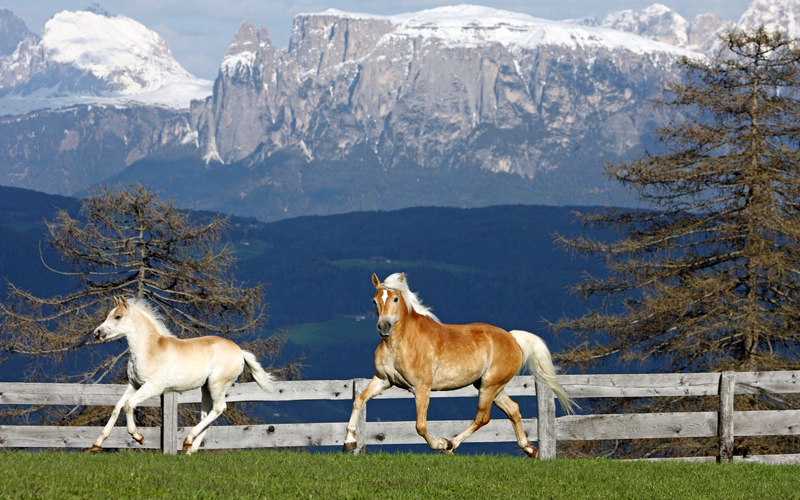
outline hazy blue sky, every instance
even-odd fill
[[[187,70],[202,78],[215,79],[221,61],[234,34],[243,21],[267,27],[274,43],[279,47],[287,46],[293,17],[297,14],[319,12],[332,8],[345,11],[387,15],[410,12],[459,3],[471,3],[523,13],[546,19],[563,19],[590,16],[602,17],[611,12],[627,9],[642,9],[657,2],[646,0],[491,0],[477,1],[395,0],[391,2],[379,2],[359,0],[304,0],[298,1],[224,0],[0,0],[0,7],[9,9],[25,21],[31,31],[39,33],[48,19],[60,10],[81,10],[95,1],[112,14],[122,14],[142,23],[160,34],[169,44],[176,58]],[[746,8],[750,0],[679,0],[661,2],[689,20],[702,13],[714,13],[726,20],[737,20]]]

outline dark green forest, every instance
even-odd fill
[[[378,340],[372,321],[372,272],[382,278],[396,271],[406,272],[413,290],[447,323],[487,322],[508,329],[525,329],[543,336],[555,351],[562,339],[552,339],[542,321],[580,314],[587,307],[567,291],[567,286],[577,281],[585,269],[601,273],[596,262],[568,256],[553,244],[552,233],[576,234],[582,230],[569,208],[521,205],[466,209],[425,207],[383,212],[362,212],[328,216],[311,216],[266,223],[250,218],[231,218],[228,236],[238,250],[237,277],[249,284],[266,283],[267,335],[285,328],[289,340],[284,350],[285,357],[305,355],[305,378],[370,377],[372,368],[371,354]],[[43,240],[44,220],[52,218],[58,207],[78,215],[78,200],[13,188],[0,188],[0,274],[9,282],[40,295],[68,292],[74,284],[71,279],[47,268],[65,269]],[[331,349],[340,349],[348,359],[330,355]],[[0,378],[9,380],[9,376],[0,364]],[[199,218],[208,213],[194,213]]]

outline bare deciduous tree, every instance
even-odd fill
[[[55,272],[72,276],[77,282],[76,290],[66,295],[43,298],[9,284],[9,299],[2,307],[0,350],[38,360],[47,360],[46,368],[30,375],[38,378],[90,382],[119,382],[123,377],[127,350],[115,355],[97,358],[89,353],[95,344],[89,333],[101,323],[110,309],[112,296],[119,295],[146,299],[155,305],[172,332],[180,337],[215,335],[246,341],[262,325],[262,285],[247,287],[234,278],[232,271],[236,261],[233,245],[224,241],[227,219],[219,216],[193,221],[190,214],[177,208],[170,200],[162,200],[157,193],[138,185],[117,188],[100,188],[83,200],[80,217],[75,219],[62,209],[47,225],[49,245],[61,256],[61,270],[51,269]],[[284,340],[279,336],[248,343],[248,348],[261,355],[277,356]],[[54,362],[76,358],[88,363],[85,369],[71,374],[56,368]],[[87,423],[95,418],[93,412],[72,413],[71,418]],[[299,365],[292,364],[283,368],[285,378],[296,376]],[[243,417],[235,408],[231,414]]]

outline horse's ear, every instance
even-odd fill
[[[120,304],[123,308],[127,309],[129,308],[129,304],[126,298],[123,296],[124,297],[120,297]]]
[[[400,274],[399,281],[401,282],[405,282],[406,280],[405,274],[404,272]]]
[[[379,279],[375,273],[373,273],[372,278],[372,282],[374,286],[376,289],[379,288],[380,284],[380,280]]]
[[[117,307],[121,305],[120,297],[118,296],[114,296],[113,298],[114,302],[114,306]]]

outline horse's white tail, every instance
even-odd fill
[[[540,381],[553,390],[559,401],[564,411],[568,414],[574,413],[574,408],[578,406],[567,394],[556,378],[557,371],[553,364],[550,352],[545,343],[540,337],[531,333],[518,330],[509,332],[513,335],[523,352],[523,365],[527,364],[536,379]]]
[[[264,370],[254,354],[248,351],[243,350],[242,354],[246,365],[246,369],[252,374],[255,380],[262,389],[266,391],[272,391],[273,387],[274,379],[272,375]]]

